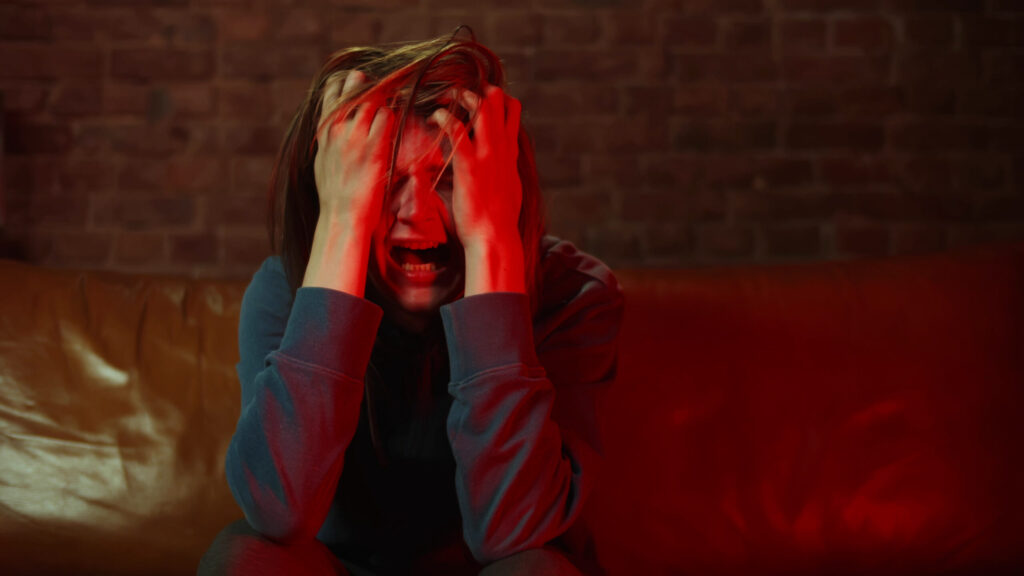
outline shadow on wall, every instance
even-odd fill
[[[8,237],[7,226],[7,209],[5,199],[5,185],[3,156],[6,150],[5,132],[6,128],[4,108],[4,94],[0,91],[0,258],[25,261],[26,257],[24,247]]]
[[[3,162],[0,160],[0,258],[18,258],[19,252],[7,238],[6,229],[6,211],[4,199],[4,185]],[[5,150],[4,131],[4,100],[3,93],[0,91],[0,155]]]

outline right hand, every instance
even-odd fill
[[[318,148],[314,162],[314,175],[319,198],[321,215],[340,219],[348,225],[372,232],[380,219],[385,193],[387,171],[391,156],[395,121],[393,112],[380,100],[372,101],[360,105],[351,118],[332,117],[340,102],[344,101],[366,78],[361,71],[353,70],[347,75],[343,89],[339,79],[329,81],[324,92],[324,102],[318,128]],[[323,126],[328,120],[333,121],[330,126]]]

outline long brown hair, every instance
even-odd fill
[[[451,34],[425,41],[347,48],[332,54],[313,80],[305,99],[294,116],[280,150],[270,183],[268,229],[272,249],[280,255],[293,295],[301,284],[309,258],[319,211],[319,200],[314,178],[314,161],[317,148],[316,129],[321,115],[325,85],[336,77],[343,83],[350,70],[361,70],[368,80],[339,106],[336,113],[345,115],[361,103],[371,99],[389,102],[393,109],[401,107],[387,180],[387,194],[391,192],[394,168],[405,124],[410,111],[424,120],[443,103],[460,121],[467,122],[468,114],[447,97],[448,89],[456,87],[482,94],[484,82],[506,90],[506,77],[502,62],[493,52],[478,42],[469,26],[460,26]],[[524,250],[526,285],[532,309],[536,313],[540,278],[540,242],[547,228],[531,138],[521,121],[518,139],[518,170],[523,190],[523,198],[518,227]],[[469,31],[471,39],[455,39],[463,28]]]

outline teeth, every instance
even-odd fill
[[[416,264],[406,263],[401,265],[402,269],[408,271],[435,271],[436,267],[434,263]]]
[[[403,242],[396,245],[406,248],[421,250],[434,248],[440,245],[436,242]]]

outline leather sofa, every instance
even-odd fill
[[[628,301],[621,340],[619,377],[601,409],[606,461],[604,479],[583,520],[592,536],[587,540],[607,574],[1009,574],[1024,567],[1024,448],[1024,242],[966,248],[941,254],[755,267],[617,271]],[[235,373],[238,311],[246,282],[48,269],[0,260],[0,574],[190,574],[216,532],[240,515],[224,481],[223,457],[237,417],[239,394]]]

